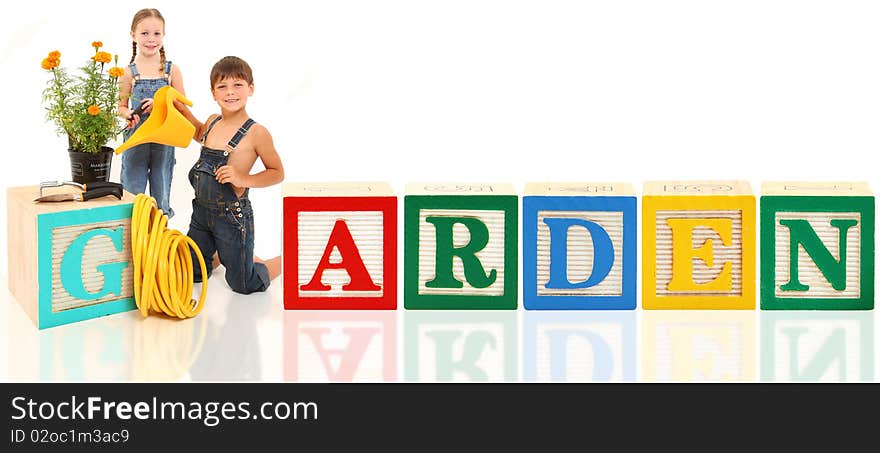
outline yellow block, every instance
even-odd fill
[[[746,181],[658,181],[645,183],[642,206],[643,216],[643,286],[642,309],[755,309],[756,217],[756,201]]]

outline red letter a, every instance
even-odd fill
[[[345,269],[349,275],[351,281],[342,287],[343,290],[362,291],[376,291],[382,288],[374,284],[362,260],[346,223],[342,220],[337,220],[332,231],[326,248],[311,281],[307,284],[300,287],[303,291],[326,291],[332,288],[322,283],[321,278],[325,269]],[[334,247],[338,249],[341,256],[341,261],[337,263],[330,263],[330,256]]]

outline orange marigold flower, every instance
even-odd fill
[[[95,61],[101,63],[108,63],[111,61],[112,57],[110,53],[106,52],[98,52],[91,58]]]
[[[100,108],[96,105],[92,105],[88,107],[88,114],[94,116],[98,115],[100,112]]]
[[[56,60],[60,58],[61,54],[59,51],[56,50],[54,51],[49,52],[48,57],[50,59]]]
[[[123,68],[117,67],[113,67],[109,69],[108,73],[110,77],[114,77],[115,78],[121,77],[124,73],[124,72]]]
[[[46,70],[50,70],[54,68],[55,67],[54,60],[48,59],[50,58],[44,58],[41,63],[41,67]]]
[[[100,41],[95,41],[93,42],[92,43],[92,47],[97,48],[103,47],[103,43]]]

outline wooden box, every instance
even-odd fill
[[[365,182],[361,183],[315,183],[287,184],[283,185],[284,232],[283,237],[284,309],[396,309],[397,283],[397,200],[388,183]]]
[[[767,182],[762,185],[761,198],[761,308],[789,310],[808,309],[825,310],[874,309],[874,219],[875,199],[867,184],[856,182]]]
[[[637,199],[632,185],[624,183],[528,183],[523,201],[523,304],[526,309],[590,309],[607,310],[636,308],[637,235],[636,216]]]
[[[131,247],[131,219],[134,196],[125,192],[122,201],[110,196],[84,202],[37,203],[33,201],[41,194],[38,186],[7,188],[7,223],[9,266],[9,289],[37,326],[41,329],[135,309],[132,278],[133,270]],[[71,187],[47,189],[44,194],[66,192],[75,193],[79,190]]]
[[[645,183],[642,208],[643,214],[643,292],[642,308],[647,309],[755,309],[755,245],[756,241],[755,220],[755,197],[746,181],[658,181]]]
[[[406,309],[516,309],[518,301],[517,284],[518,198],[511,184],[484,184],[425,183],[421,184],[408,184],[406,188],[404,220],[404,304]]]

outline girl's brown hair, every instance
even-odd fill
[[[164,25],[165,21],[161,13],[156,8],[146,8],[140,10],[134,15],[131,26],[131,32],[134,33],[137,25],[145,19],[152,17],[158,18]],[[166,61],[164,45],[160,49],[160,70],[164,74]],[[137,45],[135,41],[132,41],[132,56],[129,64],[135,63],[134,62],[137,50]]]

